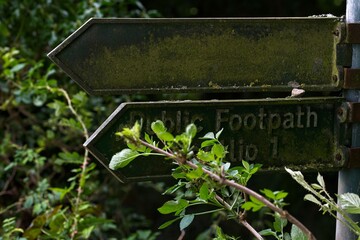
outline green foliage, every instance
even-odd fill
[[[98,179],[101,174],[94,163],[89,163],[88,152],[83,149],[82,144],[88,137],[88,129],[98,125],[91,122],[105,117],[108,111],[123,98],[112,99],[108,110],[104,106],[104,100],[100,98],[89,98],[85,92],[81,91],[63,74],[57,72],[45,55],[48,52],[91,17],[111,16],[148,17],[156,15],[156,11],[148,12],[139,1],[83,1],[79,2],[50,0],[30,1],[0,1],[0,124],[1,128],[0,135],[0,219],[3,223],[0,233],[3,239],[21,239],[21,236],[30,239],[77,239],[102,238],[105,233],[112,233],[125,238],[132,234],[134,230],[125,229],[122,233],[114,227],[113,221],[109,220],[106,212],[99,210],[103,208],[110,208],[106,204],[100,205],[103,187]],[[146,236],[144,232],[137,236]]]
[[[199,148],[192,144],[198,130],[194,124],[189,124],[186,128],[184,133],[174,136],[169,132],[162,121],[158,120],[150,125],[159,142],[153,140],[149,135],[145,134],[145,141],[141,138],[140,124],[136,123],[133,128],[126,128],[115,134],[124,138],[129,147],[114,155],[109,165],[113,169],[121,168],[126,166],[139,156],[148,156],[154,154],[160,155],[172,161],[176,166],[171,174],[178,182],[163,193],[173,195],[173,199],[164,203],[158,210],[162,214],[174,214],[174,218],[162,224],[158,229],[163,229],[179,221],[179,231],[185,231],[198,215],[211,214],[213,218],[221,219],[225,215],[227,219],[232,219],[245,226],[252,232],[256,231],[245,221],[246,210],[255,212],[267,207],[280,209],[273,214],[274,222],[271,229],[266,229],[259,233],[265,236],[272,236],[278,239],[300,239],[306,235],[294,227],[290,234],[283,231],[289,222],[282,214],[282,209],[286,204],[283,199],[289,194],[283,191],[272,191],[268,189],[262,189],[263,197],[251,191],[247,191],[245,186],[251,178],[260,168],[260,164],[251,164],[242,160],[242,166],[231,167],[230,163],[224,161],[227,151],[221,143],[220,138],[222,130],[216,133],[208,133],[200,138]],[[216,222],[216,231],[212,231],[217,239],[236,239],[223,234]],[[209,236],[211,232],[205,231],[202,236]],[[235,186],[231,184],[236,182],[242,184]],[[259,234],[255,237],[261,238]]]
[[[304,199],[313,203],[319,206],[321,211],[329,214],[340,221],[352,231],[360,238],[360,226],[349,217],[349,214],[360,214],[360,199],[359,195],[352,193],[346,193],[338,195],[337,198],[338,202],[334,200],[326,190],[324,178],[318,173],[317,179],[317,183],[308,184],[304,178],[301,172],[297,171],[292,171],[291,169],[285,168],[285,169],[292,177],[296,181],[310,193],[305,195]],[[342,217],[339,218],[337,214]]]

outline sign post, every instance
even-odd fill
[[[360,195],[360,169],[356,168],[351,169],[344,169],[339,171],[338,180],[338,194],[346,193],[350,192]],[[360,23],[360,1],[356,0],[347,0],[346,11],[346,23]],[[337,221],[336,230],[336,240],[340,240],[345,239],[353,240],[357,239],[357,236],[339,221]],[[352,45],[352,62],[351,69],[360,69],[360,42]],[[352,124],[352,137],[351,148],[360,148],[360,123],[357,122]],[[344,91],[345,98],[349,101],[354,102],[360,102],[360,90],[349,89]],[[355,222],[360,222],[360,218],[359,215],[352,215],[352,217]]]

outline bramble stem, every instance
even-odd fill
[[[233,181],[231,181],[212,172],[202,167],[203,172],[215,181],[219,182],[221,184],[229,186],[239,190],[253,197],[262,202],[269,208],[273,211],[278,213],[282,218],[286,218],[290,222],[295,225],[307,236],[309,240],[314,240],[316,239],[312,232],[307,228],[298,220],[288,212],[276,206],[271,202],[261,195],[254,191],[244,186]],[[194,169],[198,169],[198,166],[192,162],[185,159],[176,155],[172,154],[157,147],[142,140],[143,139],[137,139],[141,144],[171,159],[173,159],[180,165],[184,164],[189,166]]]

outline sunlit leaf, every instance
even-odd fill
[[[352,193],[345,193],[338,196],[341,208],[345,210],[347,213],[354,214],[360,214],[360,199],[359,195]]]
[[[109,164],[109,168],[113,170],[120,168],[122,168],[126,166],[137,157],[139,156],[139,153],[136,151],[127,148],[125,149],[124,149],[120,152],[116,154],[112,157],[110,162]]]
[[[189,124],[186,128],[186,133],[189,137],[194,138],[197,132],[197,129],[195,124]]]
[[[306,200],[314,203],[320,206],[322,205],[320,201],[314,196],[311,194],[307,194],[304,196],[304,200]]]
[[[187,201],[183,199],[179,199],[178,201],[171,200],[166,202],[159,208],[158,209],[159,212],[163,214],[167,214],[179,211],[180,209],[180,211],[184,209],[189,205],[188,201]]]

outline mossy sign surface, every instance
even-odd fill
[[[115,135],[116,131],[121,131],[123,127],[130,127],[138,120],[142,120],[143,126],[143,132],[152,133],[150,126],[153,121],[161,119],[173,134],[181,134],[189,123],[195,123],[198,128],[197,138],[204,136],[207,132],[214,132],[223,129],[221,139],[228,148],[227,160],[234,165],[241,164],[241,159],[262,164],[264,169],[275,170],[281,170],[285,166],[295,169],[308,170],[337,170],[343,166],[346,158],[342,151],[344,126],[340,124],[336,112],[342,103],[342,98],[313,98],[299,99],[288,98],[284,99],[232,100],[161,102],[131,103],[123,103],[118,108],[87,141],[84,145],[107,169],[112,156],[126,147],[125,143]],[[133,181],[151,179],[170,175],[172,166],[169,160],[150,157],[140,158],[140,157],[122,169],[111,172],[121,181]]]
[[[203,91],[209,92],[240,91],[288,91],[295,87],[300,87],[308,91],[320,91],[337,90],[342,88],[336,62],[336,46],[340,40],[340,18],[331,17],[317,18],[235,18],[213,19],[91,19],[49,54],[49,57],[90,94],[153,93],[164,91],[171,92],[180,92]]]

